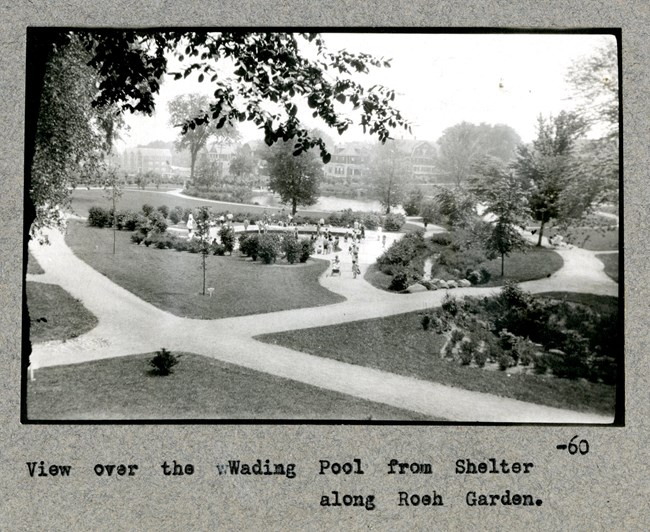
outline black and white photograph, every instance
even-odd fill
[[[25,197],[22,422],[151,423],[535,424],[621,425],[624,412],[624,355],[621,184],[620,33],[602,30],[396,30],[106,29],[30,27],[26,36]]]

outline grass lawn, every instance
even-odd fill
[[[608,253],[606,254],[597,254],[596,256],[605,266],[605,273],[616,282],[620,281],[619,280],[619,253]]]
[[[505,372],[484,370],[472,367],[458,365],[440,358],[439,352],[445,341],[443,337],[431,331],[424,331],[420,324],[420,313],[415,312],[383,318],[359,321],[339,325],[291,331],[257,337],[262,341],[287,347],[315,355],[453,386],[555,407],[612,414],[615,406],[615,387],[581,381],[572,381],[536,375],[514,374],[508,376]]]
[[[211,207],[214,212],[228,211],[235,213],[243,212],[250,213],[270,213],[279,212],[282,208],[247,205],[238,205],[226,204],[220,205],[210,201],[180,197],[154,191],[144,190],[125,189],[118,203],[117,209],[140,211],[143,204],[147,203],[156,208],[162,205],[166,205],[171,208],[176,206],[194,208],[204,205]],[[74,213],[79,216],[86,217],[91,206],[98,206],[110,209],[110,202],[104,196],[103,190],[78,188],[72,192],[72,208]],[[311,215],[327,217],[329,213],[318,211],[309,211]],[[299,209],[298,214],[307,211]]]
[[[76,337],[94,328],[98,322],[95,316],[86,309],[81,302],[75,299],[58,285],[47,284],[35,282],[26,282],[27,304],[30,317],[30,339],[32,343],[42,342],[52,340],[64,340]]]
[[[501,277],[501,258],[495,259],[479,264],[476,269],[485,268],[491,273],[491,280],[486,284],[480,286],[499,286],[503,284],[508,280],[518,282],[533,280],[543,278],[549,276],[562,267],[563,261],[560,255],[551,249],[541,248],[534,246],[530,246],[525,253],[517,252],[505,258],[504,269],[504,277]]]
[[[434,420],[409,411],[399,409],[243,368],[193,354],[181,353],[180,363],[174,368],[174,373],[166,377],[152,376],[148,362],[154,353],[70,365],[45,368],[36,371],[35,380],[28,382],[27,398],[29,420],[62,419],[82,420],[131,419],[324,419],[347,420]]]
[[[491,281],[480,286],[501,286],[508,280],[519,282],[543,278],[548,276],[562,267],[563,261],[559,254],[552,250],[544,248],[539,248],[531,246],[526,253],[518,252],[514,253],[505,259],[505,275],[501,278],[501,258],[490,260],[477,265],[475,269],[486,268],[491,274]],[[374,263],[368,269],[363,278],[378,289],[388,290],[393,276],[382,273]]]
[[[289,264],[266,265],[241,256],[236,252],[231,256],[207,256],[206,287],[215,287],[214,297],[202,296],[201,255],[171,250],[160,250],[130,243],[131,232],[117,232],[117,254],[112,254],[112,230],[87,227],[83,222],[75,221],[69,224],[66,240],[77,256],[119,285],[161,309],[179,316],[203,319],[212,319],[326,305],[341,302],[344,298],[327,290],[318,283],[318,277],[329,267],[326,261],[311,260],[304,264]]]
[[[27,273],[36,275],[45,273],[43,269],[37,261],[31,252],[28,252],[28,256]]]
[[[557,233],[563,236],[565,242],[584,249],[595,251],[603,251],[618,250],[619,244],[619,228],[614,225],[599,227],[569,227],[568,230],[555,231],[551,229],[543,234],[549,238]]]
[[[565,300],[569,302],[577,303],[589,306],[594,310],[602,314],[610,314],[618,310],[619,302],[617,297],[593,294],[572,292],[546,292],[536,294],[536,296]]]

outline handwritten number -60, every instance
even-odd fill
[[[578,453],[582,455],[586,455],[589,451],[589,446],[588,441],[584,439],[580,440],[577,444],[573,442],[579,437],[576,434],[570,441],[568,445],[568,450],[569,454],[574,455]]]

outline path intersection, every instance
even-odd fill
[[[375,288],[363,279],[363,274],[383,251],[376,233],[369,231],[360,253],[361,276],[353,280],[349,254],[345,251],[338,253],[342,266],[342,276],[332,277],[323,274],[319,280],[324,287],[345,297],[345,301],[333,305],[211,320],[183,318],[161,310],[114,283],[74,255],[61,233],[53,231],[49,233],[50,245],[43,246],[31,240],[30,250],[46,273],[27,276],[27,280],[60,285],[98,318],[98,325],[89,332],[71,340],[42,342],[33,345],[30,361],[38,379],[38,368],[153,352],[163,346],[171,350],[185,351],[360,398],[452,421],[560,423],[612,423],[613,417],[554,408],[467,390],[311,355],[280,346],[263,343],[253,339],[256,335],[330,325],[415,311],[440,305],[447,291],[439,290],[404,295],[389,293]],[[548,278],[520,284],[529,292],[571,291],[618,296],[618,285],[605,274],[603,265],[592,252],[578,248],[556,249],[564,261],[563,267]],[[455,288],[453,292],[458,297],[496,294],[500,288]],[[401,235],[388,233],[386,248]],[[441,229],[429,226],[427,235]],[[334,254],[320,256],[330,260]]]

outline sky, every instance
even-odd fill
[[[345,49],[351,52],[367,52],[377,57],[392,58],[391,68],[374,69],[367,75],[361,75],[356,79],[368,86],[381,84],[396,90],[395,105],[412,124],[412,135],[402,129],[395,135],[400,138],[436,141],[447,128],[464,121],[473,123],[506,124],[514,128],[525,143],[534,140],[536,120],[539,115],[549,116],[575,107],[566,78],[567,69],[575,61],[590,55],[614,37],[606,35],[547,34],[464,34],[322,33],[329,50]],[[125,118],[130,131],[123,133],[118,148],[148,143],[155,140],[171,141],[178,137],[179,130],[170,126],[167,104],[175,95],[196,92],[211,94],[210,85],[189,77],[181,81],[165,80],[156,101],[156,111],[153,117],[129,115]],[[337,142],[375,140],[354,125],[341,137],[333,130],[325,131]],[[264,138],[253,123],[243,123],[238,126],[244,141]],[[309,127],[325,128],[321,123],[312,119],[305,106],[299,113]]]

